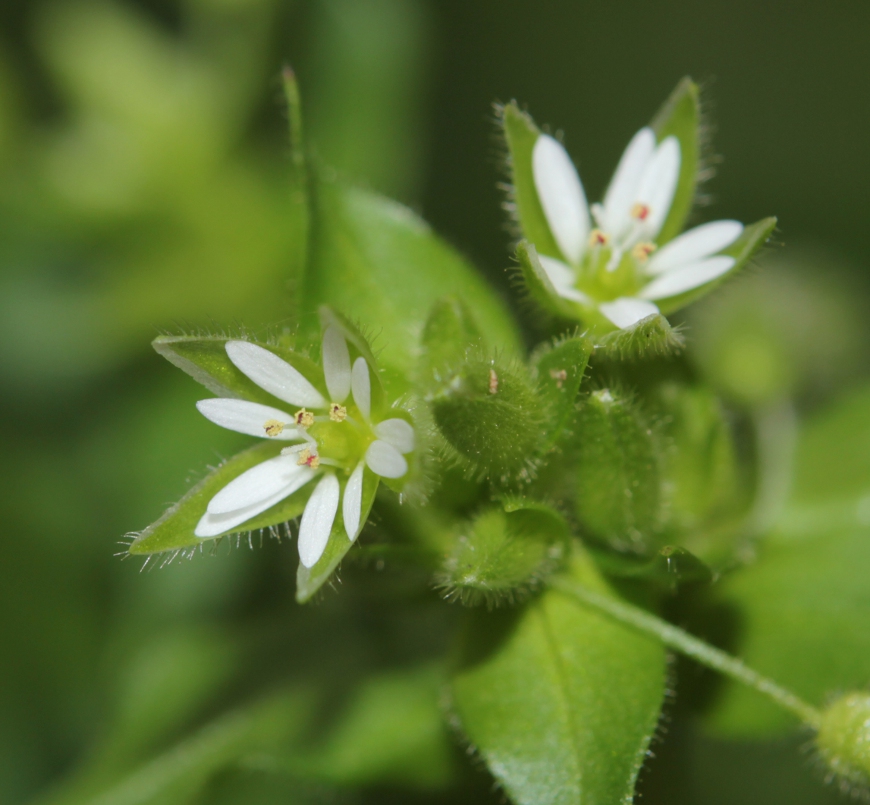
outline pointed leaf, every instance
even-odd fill
[[[720,253],[724,255],[734,257],[736,261],[733,267],[724,274],[709,283],[667,299],[657,300],[656,303],[661,310],[665,314],[683,307],[704,296],[741,270],[749,260],[764,244],[768,239],[776,226],[777,218],[769,217],[746,227],[738,240]]]
[[[343,558],[353,545],[347,535],[343,519],[342,507],[340,505],[324,552],[313,568],[306,568],[300,563],[298,567],[296,598],[297,602],[302,603],[308,602],[328,580]],[[367,468],[364,472],[360,522],[365,523],[370,512],[379,484],[379,478]],[[346,479],[341,479],[342,497],[346,486]]]
[[[281,409],[286,409],[288,404],[265,391],[241,372],[230,360],[226,351],[227,341],[245,340],[267,349],[295,368],[325,396],[326,392],[322,369],[302,355],[286,347],[222,336],[160,336],[152,342],[154,349],[173,364],[187,373],[218,396],[250,400]]]
[[[442,386],[462,363],[470,349],[483,349],[485,343],[472,314],[461,300],[454,296],[447,296],[437,301],[433,306],[423,331],[418,371],[421,382],[430,389]]]
[[[264,441],[226,461],[197,484],[177,503],[168,509],[163,516],[139,534],[129,548],[129,555],[143,555],[194,548],[217,538],[200,538],[194,535],[194,528],[206,511],[207,504],[215,494],[231,481],[253,466],[278,455],[286,443]],[[286,522],[300,516],[312,488],[309,484],[267,510],[225,533],[247,532]]]
[[[656,315],[644,319],[631,327],[616,330],[595,337],[595,352],[608,359],[628,361],[651,357],[672,355],[681,351],[685,345],[685,340],[679,331],[673,328],[663,315]]]
[[[659,247],[682,232],[694,204],[700,164],[700,129],[699,88],[689,77],[682,79],[665,103],[654,117],[651,126],[659,143],[669,136],[675,136],[680,143],[680,173],[671,208],[657,240]]]
[[[462,643],[461,662],[452,681],[452,701],[458,724],[512,800],[519,805],[586,805],[598,803],[631,804],[635,782],[657,722],[665,687],[665,653],[661,644],[578,604],[552,589],[522,609],[489,613],[474,609]],[[610,592],[586,556],[579,555],[572,560],[571,577],[601,592]]]

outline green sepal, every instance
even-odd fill
[[[570,533],[567,523],[558,512],[542,503],[516,499],[503,506],[492,505],[479,512],[469,521],[458,526],[453,537],[453,544],[436,578],[447,597],[472,606],[484,603],[490,608],[503,603],[511,604],[527,596],[559,565],[570,545]]]
[[[626,361],[658,356],[668,356],[679,352],[685,347],[685,340],[681,333],[671,325],[663,315],[659,314],[646,317],[630,327],[616,330],[595,337],[595,352],[608,359]]]
[[[430,405],[437,429],[462,461],[483,477],[505,482],[528,471],[543,439],[546,409],[524,365],[498,356],[491,358],[470,355],[437,394],[431,397]]]
[[[776,227],[777,221],[776,217],[768,217],[745,227],[743,232],[736,242],[724,250],[719,254],[735,257],[736,263],[728,272],[708,283],[675,296],[655,301],[663,314],[679,309],[704,296],[741,270],[755,253],[764,245]]]
[[[548,407],[546,422],[546,436],[539,449],[539,453],[543,455],[551,450],[565,429],[574,410],[577,397],[592,350],[590,340],[578,334],[541,346],[532,356],[531,361],[538,385],[538,392]]]
[[[694,204],[700,165],[700,121],[699,88],[690,78],[684,77],[654,117],[650,125],[659,143],[669,136],[675,136],[679,142],[681,159],[679,178],[670,210],[656,241],[660,247],[682,232]]]
[[[300,563],[297,572],[296,599],[298,603],[306,603],[326,583],[343,558],[355,543],[350,541],[345,530],[341,502],[343,498],[347,479],[341,479],[341,493],[339,505],[329,538],[323,554],[314,567],[306,568]],[[380,478],[367,468],[364,471],[360,523],[364,524],[367,520],[377,492]]]
[[[130,555],[143,555],[194,548],[218,538],[223,535],[207,538],[195,537],[194,530],[212,497],[226,485],[247,470],[264,461],[278,455],[287,442],[265,441],[239,453],[222,464],[197,484],[177,503],[172,506],[155,522],[139,534],[127,550]],[[224,534],[247,532],[283,523],[295,518],[301,514],[314,485],[310,483],[274,506]]]
[[[519,805],[580,805],[584,803],[631,803],[636,779],[656,726],[665,689],[665,651],[659,642],[584,606],[554,590],[549,590],[522,608],[486,612],[482,607],[469,611],[460,646],[458,666],[452,678],[452,709],[455,721],[511,800]],[[577,551],[566,573],[574,580],[605,594],[613,594],[586,555]]]
[[[559,296],[540,262],[536,245],[524,239],[516,245],[516,256],[519,266],[519,273],[524,291],[528,297],[541,308],[552,315],[576,321],[581,315],[581,308],[578,304],[563,297]]]
[[[485,348],[485,341],[471,313],[463,302],[457,297],[450,295],[440,299],[433,305],[423,330],[421,341],[421,353],[418,361],[417,374],[420,383],[429,391],[442,386],[464,360],[469,350],[479,350]]]
[[[223,336],[160,336],[152,342],[154,349],[174,365],[184,371],[208,389],[220,397],[243,399],[285,409],[289,404],[270,394],[246,377],[230,360],[226,352],[227,341],[244,340],[265,348],[285,361],[296,369],[326,397],[327,393],[322,369],[305,356],[286,347],[265,343],[260,343],[247,338],[236,339]]]
[[[639,406],[631,399],[612,389],[605,389],[591,393],[579,408],[573,423],[573,447],[576,460],[574,506],[585,532],[619,550],[645,553],[655,546],[662,522],[661,449],[657,432]]]
[[[607,575],[619,579],[630,579],[648,582],[665,591],[673,592],[685,585],[702,585],[711,583],[716,576],[709,566],[687,549],[679,546],[667,545],[659,549],[651,559],[641,559],[635,556],[590,549],[590,554],[594,557],[599,568]]]
[[[533,243],[539,252],[561,260],[565,259],[560,250],[551,231],[538,195],[534,181],[532,156],[535,143],[541,134],[530,115],[520,110],[515,101],[497,109],[508,151],[508,166],[511,178],[510,203],[515,218],[525,239]]]

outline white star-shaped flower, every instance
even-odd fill
[[[658,144],[653,130],[646,126],[634,136],[621,158],[602,203],[589,206],[578,173],[564,147],[550,135],[540,135],[534,145],[532,160],[534,184],[550,229],[561,255],[539,254],[541,265],[559,296],[586,307],[598,309],[612,324],[624,329],[659,311],[656,302],[674,297],[718,279],[736,264],[735,257],[718,254],[737,240],[745,228],[738,221],[724,220],[708,223],[683,233],[659,248],[657,240],[671,208],[679,179],[681,159],[679,141],[671,135]]]
[[[297,369],[267,349],[246,341],[229,341],[225,348],[230,361],[247,377],[270,394],[299,409],[294,413],[246,400],[223,398],[205,399],[196,404],[200,412],[214,423],[234,431],[264,438],[297,441],[278,456],[259,463],[230,482],[211,499],[195,530],[196,537],[209,538],[235,529],[321,476],[304,509],[299,530],[298,550],[302,564],[310,568],[321,558],[332,529],[342,494],[336,471],[351,471],[344,491],[342,512],[347,536],[352,542],[359,534],[365,466],[381,477],[392,479],[403,477],[409,469],[405,455],[413,451],[416,439],[412,426],[402,418],[391,418],[374,424],[371,420],[371,381],[367,360],[359,356],[352,366],[346,340],[339,329],[330,325],[324,332],[322,354],[325,385],[330,396],[329,402]],[[324,453],[309,429],[316,423],[329,421],[354,430],[362,453],[349,461],[346,455],[339,460]],[[354,421],[343,404],[351,393],[363,422]]]

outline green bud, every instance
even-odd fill
[[[544,417],[546,408],[526,370],[521,364],[496,357],[491,359],[469,356],[430,399],[434,420],[440,432],[462,461],[482,476],[497,481],[505,482],[529,472],[537,449],[544,439]]]
[[[853,692],[840,697],[824,710],[816,738],[816,746],[832,777],[837,778],[842,789],[853,793],[866,789],[870,780],[870,694]]]
[[[563,518],[542,504],[518,504],[520,508],[509,505],[507,511],[500,507],[487,508],[457,530],[454,546],[438,576],[438,582],[450,598],[460,600],[467,605],[485,603],[491,608],[502,603],[512,603],[537,587],[546,576],[555,569],[566,552],[570,533]]]
[[[592,393],[577,412],[574,424],[574,436],[577,465],[575,501],[576,513],[585,529],[592,535],[618,549],[645,553],[654,545],[661,526],[662,495],[659,439],[651,424],[632,400],[611,389],[604,389]]]

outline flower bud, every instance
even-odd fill
[[[816,746],[831,775],[839,780],[841,788],[852,791],[865,789],[870,781],[870,694],[859,692],[851,692],[837,699],[823,711],[816,739]]]

